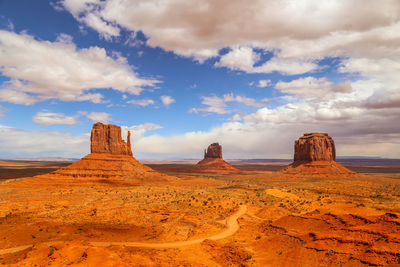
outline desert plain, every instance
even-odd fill
[[[204,152],[204,159],[195,164],[163,162],[144,165],[133,157],[129,130],[126,142],[121,137],[121,128],[115,125],[95,123],[91,135],[91,153],[72,164],[61,162],[44,162],[2,161],[0,187],[0,264],[22,266],[258,266],[398,266],[400,262],[400,187],[398,160],[347,161],[356,172],[337,162],[334,140],[325,133],[307,133],[295,142],[294,162],[289,165],[280,161],[238,162],[234,166],[223,159],[222,146],[217,143],[211,144]]]
[[[58,266],[62,265],[81,266],[367,266],[398,266],[400,262],[400,172],[393,163],[388,165],[379,160],[362,162],[348,160],[347,165],[362,174],[354,178],[300,177],[284,175],[276,171],[285,165],[281,163],[234,164],[243,172],[234,174],[198,173],[192,164],[160,162],[148,166],[173,178],[167,182],[145,181],[130,183],[119,181],[112,182],[102,179],[89,179],[81,183],[72,179],[52,180],[29,178],[2,177],[0,187],[0,264],[7,266]],[[1,173],[13,173],[26,169],[34,175],[51,166],[55,168],[67,165],[59,162],[49,163],[16,162],[2,161]],[[227,226],[227,220],[242,208],[246,211],[237,218],[238,230],[233,222]],[[229,229],[233,230],[221,239],[217,236]]]

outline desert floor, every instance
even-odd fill
[[[276,172],[281,166],[274,164],[241,164],[235,166],[242,170],[241,174],[230,175],[197,173],[189,164],[154,164],[149,166],[159,171],[180,178],[169,183],[153,183],[149,181],[140,185],[100,180],[66,181],[39,180],[35,178],[17,178],[51,171],[64,163],[23,163],[3,161],[0,168],[0,265],[37,266],[179,266],[331,266],[400,265],[400,178],[400,167],[395,165],[385,166],[355,164],[349,167],[363,174],[356,178],[321,178],[284,176]]]

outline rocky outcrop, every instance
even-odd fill
[[[128,155],[132,156],[132,152],[130,140],[130,130],[128,133],[127,142],[124,141],[121,136],[121,128],[118,126],[110,124],[103,124],[99,122],[94,124],[91,132],[91,153],[106,153],[118,155]]]
[[[295,142],[294,162],[281,170],[282,173],[305,177],[309,176],[314,177],[353,177],[357,175],[356,173],[348,169],[335,161],[336,157],[335,143],[332,138],[325,133],[306,133]]]
[[[241,171],[222,159],[222,146],[218,143],[214,143],[210,145],[206,148],[208,149],[204,151],[204,159],[199,162],[196,164],[196,168],[199,172],[214,173],[237,173]]]
[[[336,154],[335,145],[333,139],[325,133],[307,133],[295,141],[295,146],[294,161],[303,161],[307,162],[318,161],[334,161],[336,158]]]
[[[130,140],[130,131],[128,134],[126,143],[121,136],[121,128],[115,125],[98,123],[93,125],[91,136],[91,153],[80,160],[68,166],[59,169],[52,173],[42,176],[42,178],[60,178],[64,181],[72,180],[76,182],[84,180],[93,179],[120,181],[128,183],[163,182],[176,179],[160,173],[142,164],[133,157]]]
[[[207,150],[204,151],[204,159],[209,158],[221,158],[222,160],[222,146],[218,143],[214,143],[210,145],[209,145],[207,149]]]

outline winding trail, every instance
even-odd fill
[[[197,239],[192,240],[171,242],[159,243],[135,242],[105,242],[89,241],[88,243],[94,246],[98,247],[119,246],[133,247],[156,248],[172,248],[186,246],[200,243],[207,239],[212,240],[217,240],[226,238],[234,234],[240,227],[237,221],[239,217],[243,216],[247,211],[247,206],[244,205],[239,207],[239,210],[230,216],[225,219],[225,221],[227,228],[223,231],[217,234]],[[0,255],[17,252],[33,247],[33,244],[27,245],[4,249],[0,249]],[[51,245],[64,241],[53,241],[51,242],[46,242],[41,244]]]

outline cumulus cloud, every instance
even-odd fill
[[[265,106],[257,102],[256,99],[232,94],[234,93],[229,93],[231,94],[226,94],[221,97],[215,96],[202,96],[202,100],[201,103],[207,107],[203,108],[193,108],[189,110],[189,113],[196,113],[203,112],[221,114],[226,114],[234,112],[234,110],[229,108],[228,107],[227,103],[232,102],[241,103],[247,106],[258,107]]]
[[[122,135],[125,136],[127,135],[127,131],[130,130],[134,141],[135,143],[137,139],[140,138],[147,132],[163,128],[161,125],[153,123],[148,122],[146,123],[145,123],[128,127],[129,126],[123,126],[121,127],[122,131]]]
[[[170,96],[164,95],[160,97],[161,100],[164,106],[169,107],[169,105],[175,102],[175,99]]]
[[[69,10],[76,20],[99,32],[100,36],[107,40],[111,40],[112,37],[119,36],[120,30],[118,26],[114,26],[112,22],[108,22],[104,20],[99,12],[99,7],[104,8],[105,3],[101,1],[96,0],[92,0],[82,1],[71,0],[62,2],[62,4],[67,10]],[[62,6],[60,5],[54,5],[55,9],[62,12]]]
[[[73,134],[61,132],[28,131],[16,128],[0,125],[0,153],[3,158],[12,158],[21,157],[26,158],[30,157],[34,158],[39,156],[42,157],[70,157],[79,158],[90,152],[90,134]]]
[[[236,96],[232,93],[228,94],[225,94],[223,97],[224,102],[235,102],[242,103],[248,106],[257,107],[261,107],[265,105],[258,103],[257,103],[256,99],[252,98],[250,98],[238,95],[236,95]]]
[[[1,101],[13,103],[17,104],[30,105],[34,104],[38,101],[37,97],[28,94],[23,92],[14,90],[6,89],[0,89],[0,97]]]
[[[222,114],[231,113],[232,111],[226,109],[227,107],[226,103],[225,103],[224,99],[217,96],[212,96],[208,97],[206,96],[202,96],[202,100],[201,103],[208,107],[202,108],[193,108],[188,111],[191,113],[195,113],[204,112]]]
[[[77,123],[76,118],[76,116],[68,116],[64,114],[60,113],[42,112],[38,112],[37,114],[33,116],[33,120],[36,124],[41,125],[45,125],[45,126],[57,124],[74,125]]]
[[[275,86],[275,88],[284,93],[291,94],[298,98],[324,98],[331,97],[332,94],[337,93],[352,93],[352,88],[350,82],[340,84],[335,86],[332,82],[325,78],[305,77],[289,82],[285,82],[279,81]]]
[[[80,112],[80,114],[85,116],[94,122],[97,122],[108,123],[112,121],[112,115],[108,113],[104,112],[89,112],[91,113],[84,112]]]
[[[150,99],[143,99],[137,100],[139,99],[133,99],[135,100],[131,100],[127,102],[127,103],[135,105],[138,105],[144,107],[150,105],[154,105],[154,100]]]
[[[122,29],[132,32],[142,31],[148,37],[146,44],[151,47],[157,47],[188,57],[193,57],[201,62],[212,57],[217,58],[215,66],[251,73],[270,73],[275,71],[289,75],[323,71],[321,59],[332,57],[339,61],[338,71],[343,75],[348,75],[348,82],[335,83],[319,75],[290,79],[278,82],[275,87],[291,102],[278,106],[259,107],[256,112],[245,115],[233,116],[231,121],[205,131],[190,132],[168,137],[141,134],[135,142],[136,150],[140,155],[163,157],[202,156],[203,148],[217,139],[224,147],[224,154],[228,157],[291,157],[293,152],[293,141],[305,132],[314,131],[326,131],[335,139],[339,155],[354,155],[400,157],[400,128],[396,122],[400,120],[399,92],[400,48],[400,5],[398,0],[377,1],[373,0],[301,1],[254,0],[250,5],[248,1],[209,0],[193,2],[174,0],[156,1],[86,0],[63,0],[58,7],[68,10],[83,25],[98,31],[107,41],[119,37]],[[33,87],[29,76],[19,69],[21,76],[11,76],[11,83],[0,94],[24,93],[13,97],[21,103],[37,101],[56,93],[47,87],[46,94],[18,88]],[[190,109],[190,113],[203,112],[221,114],[233,113],[233,103],[257,103],[229,94],[225,96],[202,96],[203,107]],[[66,36],[62,36],[54,43],[42,42],[25,35],[18,35],[21,39],[33,40],[33,44],[68,47],[69,54],[91,54],[101,48],[77,49]],[[78,85],[79,93],[72,94],[74,99],[91,98],[102,102],[101,95],[89,95],[87,88],[112,88],[125,92],[128,85],[110,86],[83,86]],[[15,51],[8,47],[7,54],[20,55],[25,60],[27,53],[19,53],[22,49]],[[104,55],[119,67],[127,65],[123,61]],[[261,51],[269,53],[272,57],[264,62]],[[10,59],[5,66],[12,72]],[[228,48],[225,54],[220,53],[222,48]],[[42,77],[40,72],[31,77]],[[110,79],[113,83],[122,79]]]
[[[116,28],[122,28],[132,31],[142,30],[149,38],[147,44],[153,47],[161,47],[181,55],[201,57],[208,56],[216,56],[218,49],[234,45],[253,44],[261,44],[265,46],[272,40],[314,40],[329,36],[337,32],[362,33],[380,27],[390,25],[400,18],[400,6],[397,0],[390,0],[379,3],[373,0],[342,0],[330,2],[312,0],[302,1],[286,1],[260,0],[252,1],[251,5],[246,1],[209,0],[193,3],[189,3],[184,1],[168,0],[161,3],[157,1],[130,1],[110,0],[106,1],[92,0],[81,1],[71,0],[64,0],[59,3],[81,22],[99,32],[115,36],[120,35]],[[90,24],[86,21],[89,16],[95,16],[101,21],[100,26]],[[107,29],[106,24],[113,30]]]
[[[0,56],[1,74],[11,79],[3,83],[0,93],[0,100],[20,104],[30,105],[36,102],[51,99],[58,99],[64,101],[91,101],[95,103],[103,102],[103,96],[99,93],[90,92],[91,89],[111,88],[121,92],[137,95],[147,86],[154,86],[158,81],[151,79],[142,79],[132,69],[125,58],[115,53],[111,56],[107,55],[105,49],[96,46],[80,49],[75,46],[70,36],[63,34],[59,36],[55,42],[37,40],[32,36],[25,33],[18,34],[13,32],[0,30]]]
[[[258,64],[261,57],[259,53],[255,52],[252,47],[238,47],[233,49],[226,54],[221,56],[219,61],[215,63],[215,67],[226,67],[233,70],[240,70],[244,71],[248,73],[271,73],[275,71],[288,75],[293,75],[306,73],[314,70],[318,68],[318,65],[310,60],[301,60],[290,58],[286,58],[274,57],[260,65],[255,66],[256,62]]]
[[[271,85],[271,80],[259,80],[258,85],[257,83],[257,87],[264,88],[270,85]]]
[[[335,101],[327,100],[322,103],[306,102],[291,103],[274,108],[261,108],[254,113],[242,116],[234,116],[232,122],[227,122],[206,131],[188,132],[173,136],[166,137],[155,134],[138,138],[135,144],[137,153],[142,157],[150,158],[181,157],[201,157],[201,152],[211,142],[218,141],[223,145],[225,157],[230,158],[292,158],[294,140],[307,132],[328,132],[336,141],[338,156],[352,156],[357,155],[368,156],[399,157],[400,139],[400,125],[387,122],[398,120],[400,113],[400,109],[396,109],[389,112],[382,110],[375,112],[369,111],[360,106],[352,106],[344,107]]]

